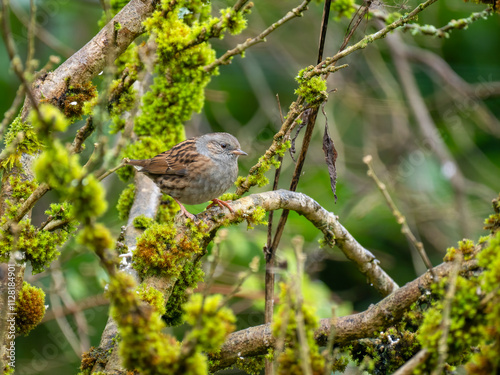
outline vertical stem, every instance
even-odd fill
[[[265,323],[272,323],[274,308],[274,293],[275,279],[274,275],[275,263],[275,249],[272,249],[272,232],[273,216],[274,210],[269,213],[268,231],[267,234],[267,242],[264,251],[266,265],[265,276]],[[273,186],[273,190],[277,190],[282,165],[283,157],[278,156],[279,166],[276,170]],[[274,375],[274,367],[272,362],[266,359],[265,366],[265,375]],[[279,97],[277,95],[278,107],[281,118],[281,124],[284,123]]]

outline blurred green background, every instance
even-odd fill
[[[482,229],[482,221],[491,211],[491,199],[497,196],[500,189],[500,50],[499,15],[475,22],[466,30],[453,31],[448,39],[397,32],[399,48],[406,47],[413,76],[436,129],[434,138],[424,136],[408,105],[387,40],[381,40],[339,62],[350,66],[328,77],[328,89],[333,90],[325,107],[329,128],[338,152],[338,201],[335,205],[321,148],[325,117],[319,113],[311,147],[298,188],[338,216],[340,221],[360,243],[376,255],[384,268],[401,286],[424,272],[425,268],[412,246],[408,243],[374,183],[367,175],[362,159],[367,154],[373,154],[375,169],[435,265],[440,263],[447,247],[466,237],[476,240],[487,233]],[[312,4],[303,17],[293,20],[271,34],[266,41],[248,50],[244,59],[236,56],[231,65],[220,67],[220,75],[213,78],[206,92],[207,99],[203,113],[194,116],[185,128],[188,136],[214,131],[226,131],[235,135],[249,156],[240,159],[240,174],[245,175],[267,148],[281,123],[276,94],[284,114],[294,98],[295,78],[299,70],[316,62],[322,5]],[[97,345],[107,319],[107,306],[102,294],[107,277],[94,255],[71,240],[62,250],[62,255],[49,271],[26,278],[31,283],[44,288],[49,311],[61,303],[57,294],[61,279],[73,301],[94,307],[84,310],[87,332],[76,332],[75,317],[48,321],[17,341],[17,374],[77,373],[81,346]],[[337,316],[363,310],[381,298],[338,249],[319,248],[321,236],[314,226],[295,213],[291,213],[278,253],[281,269],[278,280],[295,271],[292,244],[294,236],[303,236],[308,278],[304,282],[306,298],[315,303],[321,318],[330,317],[332,304],[338,305]],[[255,255],[261,258],[260,273],[247,281],[231,306],[238,315],[238,329],[263,323],[263,267],[262,248],[266,239],[266,227],[261,226],[249,231],[244,224],[230,229],[221,245],[222,260],[217,270],[214,291],[227,293]],[[62,61],[89,41],[98,32],[97,23],[102,14],[98,0],[37,0],[37,22],[49,33],[36,40],[36,57],[42,67],[51,55],[61,56]],[[278,2],[256,1],[246,30],[240,35],[212,41],[219,55],[248,38],[256,35],[300,3],[287,0]],[[418,23],[439,26],[482,10],[485,6],[454,0],[440,0],[418,16]],[[19,83],[9,66],[7,54],[3,44],[0,48],[0,114],[10,107]],[[13,4],[12,31],[21,56],[26,57],[26,28],[20,20],[28,13],[29,0],[14,0]],[[103,221],[118,233],[124,222],[117,219],[116,200],[125,184],[113,176],[105,180],[110,205]],[[335,20],[331,17],[324,55],[333,56],[341,44],[349,19]],[[455,160],[464,179],[457,192],[449,179],[457,172],[452,165],[443,165],[429,146],[441,140]],[[419,3],[414,0],[375,2],[374,6],[389,12],[407,12]],[[43,212],[57,197],[49,192],[35,208],[32,221],[39,223],[44,220]],[[287,153],[279,188],[288,188],[294,165]],[[364,20],[354,37],[354,41],[375,30],[373,21]],[[469,90],[466,94],[457,89],[456,78],[439,63],[443,60],[463,80],[462,85]],[[82,161],[89,157],[94,139],[90,137]],[[230,1],[213,1],[214,10],[228,5]],[[81,121],[65,134],[70,142]],[[182,339],[184,327],[170,330]],[[202,205],[188,208],[195,214],[204,209]],[[251,192],[270,190],[268,186]],[[296,143],[300,150],[301,134]],[[425,55],[419,48],[431,52]]]

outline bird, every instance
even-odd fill
[[[154,181],[161,191],[169,195],[179,204],[182,214],[194,221],[194,216],[186,210],[183,204],[193,205],[211,201],[221,207],[225,206],[234,212],[227,202],[217,199],[233,185],[238,175],[238,157],[247,153],[241,150],[240,144],[234,136],[228,133],[219,132],[206,134],[191,138],[179,143],[168,150],[150,159],[138,160],[124,159],[124,164],[131,165]]]

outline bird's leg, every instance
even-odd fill
[[[185,215],[188,218],[194,221],[195,221],[195,216],[187,211],[186,209],[181,202],[177,199],[173,197],[172,197],[180,207],[181,211],[181,215]]]
[[[229,206],[228,202],[214,198],[213,200],[212,198],[212,203],[208,206],[206,207],[209,208],[215,205],[219,205],[219,207],[225,206],[226,207],[233,213],[234,213],[234,211],[230,205]]]

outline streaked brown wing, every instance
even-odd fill
[[[161,174],[177,176],[185,176],[187,173],[187,166],[191,164],[201,157],[202,158],[207,158],[199,154],[196,150],[196,138],[192,138],[178,144],[171,149],[156,156],[151,159],[149,165],[142,171],[152,174]]]
[[[168,174],[177,175],[181,176],[186,174],[186,170],[185,166],[181,165],[176,165],[172,166],[168,159],[168,155],[171,150],[169,150],[152,158],[146,167],[144,167],[143,172],[160,175],[164,174]]]

